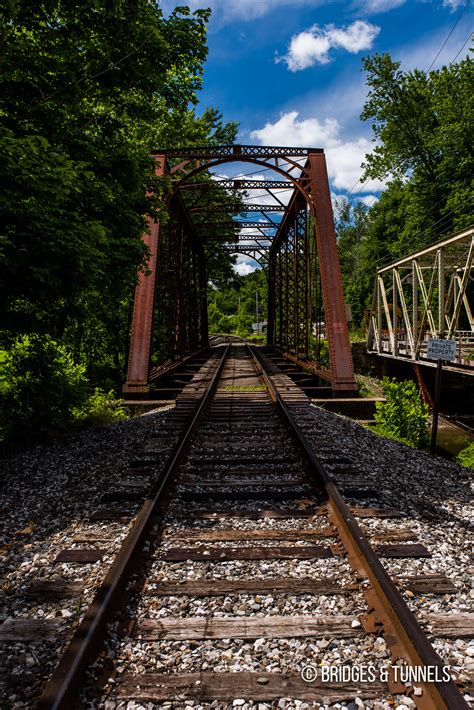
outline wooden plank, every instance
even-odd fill
[[[427,614],[422,621],[423,625],[427,624],[431,630],[432,635],[443,638],[474,638],[474,613],[457,613],[453,614]]]
[[[92,542],[111,542],[115,539],[108,534],[102,531],[95,532],[83,531],[73,537],[72,541],[73,543]]]
[[[147,494],[150,488],[146,488],[138,491],[132,490],[116,491],[103,494],[100,499],[100,503],[123,502],[130,502],[141,501]]]
[[[200,458],[193,456],[188,458],[189,463],[194,467],[201,466],[214,466],[219,464],[229,466],[233,464],[241,465],[262,465],[266,466],[278,464],[279,465],[293,464],[301,460],[295,456],[274,456],[269,455],[265,457],[261,455],[257,449],[253,456],[244,456],[241,454],[231,455],[221,458],[217,457],[204,457]]]
[[[200,477],[201,480],[220,481],[225,482],[228,477],[248,478],[249,482],[254,479],[266,477],[273,481],[276,476],[286,476],[301,477],[302,474],[300,465],[294,464],[288,464],[284,466],[279,464],[276,466],[259,466],[253,469],[248,466],[242,465],[238,465],[226,468],[223,464],[221,467],[204,467],[186,471],[186,477]],[[307,477],[303,480],[307,483],[312,483],[312,479]]]
[[[276,546],[272,547],[247,547],[233,548],[215,547],[171,548],[161,553],[160,558],[165,561],[184,561],[189,560],[202,561],[247,560],[284,559],[310,559],[329,558],[334,555],[329,548],[322,546],[307,546],[293,547]]]
[[[0,625],[0,642],[41,641],[45,639],[52,639],[57,636],[60,620],[54,619],[14,618],[16,619],[8,619]]]
[[[119,510],[114,508],[105,508],[92,513],[89,519],[91,522],[98,521],[113,521],[128,522],[131,517],[131,513],[128,511]]]
[[[226,492],[214,491],[203,492],[187,491],[180,492],[180,496],[183,500],[193,502],[208,502],[209,500],[222,501],[226,500],[231,501],[243,501],[248,502],[253,500],[284,501],[294,500],[302,498],[308,495],[308,491],[275,491],[271,489],[252,491],[230,491]]]
[[[333,537],[335,532],[331,525],[323,528],[315,529],[241,530],[228,529],[222,530],[210,530],[190,528],[177,529],[171,528],[165,528],[164,533],[178,539],[183,539],[199,541],[236,541],[259,540],[306,540],[319,539],[327,537]]]
[[[220,489],[224,486],[232,487],[255,486],[263,487],[267,488],[272,486],[277,487],[298,487],[311,485],[308,480],[301,478],[263,478],[255,476],[252,478],[246,477],[220,478],[220,480],[198,479],[191,476],[187,476],[180,479],[179,483],[184,486],[188,486],[192,485],[198,487]]]
[[[54,560],[57,563],[71,562],[76,563],[94,563],[101,560],[105,552],[104,550],[84,549],[67,549],[61,551]]]
[[[355,486],[349,482],[344,482],[337,480],[336,483],[339,489],[343,492],[344,496],[352,498],[374,498],[378,497],[379,493],[377,489],[363,486]]]
[[[423,545],[419,544],[398,545],[396,544],[383,544],[374,546],[377,553],[380,557],[391,558],[426,558],[431,557],[431,553]]]
[[[136,628],[136,635],[146,641],[165,639],[170,640],[237,639],[310,637],[315,638],[331,637],[339,639],[356,637],[365,633],[361,627],[353,628],[352,621],[357,617],[351,616],[300,616],[236,617],[225,618],[219,617],[188,617],[184,618],[170,617],[159,619],[144,619]]]
[[[415,593],[426,594],[446,594],[457,593],[458,589],[449,578],[444,575],[422,575],[402,577],[397,577],[395,580],[400,586]]]
[[[83,582],[72,582],[65,579],[52,579],[50,580],[40,581],[33,584],[25,591],[25,596],[34,598],[39,597],[49,599],[72,598],[82,596],[85,586]]]
[[[187,518],[203,520],[214,520],[234,518],[253,520],[268,518],[269,519],[282,519],[301,518],[305,519],[312,518],[318,515],[327,514],[326,508],[323,513],[318,513],[314,507],[310,509],[293,509],[289,508],[275,509],[263,509],[252,511],[248,511],[234,510],[236,511],[220,510],[214,511],[206,509],[193,513],[188,514]]]
[[[360,506],[350,506],[351,512],[355,517],[366,518],[397,518],[404,517],[400,511],[396,509],[392,508],[376,508]]]
[[[324,594],[346,594],[353,593],[354,589],[352,585],[344,587],[334,578],[321,580],[293,578],[235,580],[208,580],[186,581],[182,583],[166,582],[157,581],[158,588],[154,589],[147,588],[145,593],[150,596],[179,596],[183,595],[199,597],[246,594],[257,595],[289,594],[296,595],[311,594],[315,595]]]
[[[134,469],[138,468],[143,469],[151,469],[155,470],[160,463],[160,459],[155,456],[151,456],[146,458],[130,460],[128,463],[129,467]]]
[[[275,701],[285,698],[304,701],[316,701],[327,706],[337,702],[351,701],[356,697],[363,699],[375,699],[383,696],[389,692],[386,684],[376,680],[370,684],[332,683],[323,682],[319,679],[311,683],[304,682],[298,673],[276,673],[228,672],[226,673],[153,674],[125,675],[121,676],[114,687],[117,695],[120,699],[154,703],[165,701],[184,700],[231,702],[236,698],[240,698],[255,702],[266,701]]]

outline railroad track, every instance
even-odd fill
[[[152,463],[163,454],[163,446],[132,462],[131,470],[138,480],[151,482],[151,491],[126,530],[127,534],[42,693],[39,708],[71,708],[80,697],[94,708],[133,701],[155,707],[186,707],[187,702],[210,703],[215,707],[243,706],[251,701],[269,707],[285,698],[326,705],[357,699],[361,704],[408,697],[418,708],[468,708],[462,693],[446,672],[427,635],[467,635],[442,615],[432,619],[428,629],[419,625],[383,565],[384,558],[423,558],[429,553],[406,531],[392,526],[398,512],[348,504],[328,471],[345,470],[351,465],[335,441],[327,441],[315,452],[304,430],[313,425],[306,396],[257,349],[231,344],[216,349],[214,356],[183,391],[171,415],[170,433],[175,437],[173,452],[154,480]],[[103,539],[95,533],[78,536],[75,548],[64,553],[62,559],[80,562],[102,555]],[[443,593],[454,591],[448,579],[407,576],[396,581],[407,591]],[[368,518],[378,520],[377,530],[369,540],[359,524]],[[352,497],[365,485],[361,476],[341,490]],[[406,668],[416,669],[409,688],[402,681],[410,673]],[[333,665],[323,659],[332,648]],[[422,682],[424,672],[435,682]]]

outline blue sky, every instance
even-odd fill
[[[468,52],[473,24],[472,2],[463,0],[354,0],[347,2],[324,0],[193,0],[180,3],[165,0],[161,4],[166,12],[178,4],[187,4],[190,8],[211,7],[213,11],[208,33],[209,53],[205,68],[204,85],[199,97],[201,110],[206,106],[218,106],[226,120],[234,120],[240,123],[239,142],[245,144],[310,146],[325,148],[333,196],[350,195],[350,199],[361,199],[369,205],[374,203],[383,185],[375,181],[361,184],[361,163],[371,146],[371,127],[358,119],[367,93],[361,58],[375,52],[388,52],[407,70],[417,67],[427,71],[446,40],[433,68],[462,59]],[[250,171],[249,167],[235,165],[226,169],[228,176]]]

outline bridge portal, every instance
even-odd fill
[[[342,281],[325,158],[323,149],[232,145],[228,146],[165,150],[154,153],[156,174],[167,191],[166,211],[159,219],[148,219],[148,233],[143,236],[150,253],[146,270],[140,272],[135,294],[127,379],[123,391],[130,394],[147,392],[154,377],[166,363],[179,360],[208,345],[207,304],[207,263],[223,253],[244,254],[259,262],[268,277],[267,342],[289,357],[299,361],[329,383],[334,393],[356,393]],[[210,172],[230,163],[253,164],[277,179],[235,179],[221,178]],[[246,201],[255,189],[267,197],[261,204]],[[280,190],[291,195],[289,200],[279,198]]]

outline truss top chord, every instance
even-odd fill
[[[294,184],[289,181],[256,180],[236,179],[230,179],[226,180],[212,180],[208,182],[196,182],[182,183],[179,187],[180,190],[202,189],[218,189],[241,190],[255,189],[262,190],[280,189],[294,190]]]
[[[194,227],[196,228],[217,228],[215,229],[234,227],[238,228],[267,229],[277,229],[280,225],[277,223],[273,223],[266,221],[241,221],[234,220],[230,221],[212,222],[195,223]]]
[[[397,261],[383,267],[377,270],[378,276],[395,268],[410,267],[412,262],[422,258],[433,257],[439,249],[450,247],[450,248],[460,246],[461,242],[464,242],[467,249],[469,248],[470,240],[474,239],[474,226],[471,226],[445,239],[435,243],[424,249],[413,253]],[[459,259],[458,253],[456,256]]]
[[[305,157],[312,153],[320,153],[325,152],[320,148],[288,147],[275,147],[248,145],[229,145],[223,146],[185,147],[181,148],[156,150],[151,151],[152,155],[164,155],[169,158],[196,159],[218,159],[224,157],[238,156],[247,157],[279,157],[283,158],[290,157]]]
[[[214,205],[210,204],[211,205],[190,208],[190,213],[215,212],[233,212],[241,214],[252,212],[284,212],[286,208],[284,205],[247,204],[242,206],[228,205],[222,204]]]

